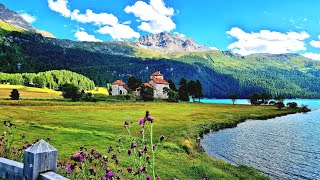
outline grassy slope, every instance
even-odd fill
[[[139,129],[136,124],[139,117],[144,115],[145,110],[150,110],[151,114],[155,117],[155,137],[157,138],[164,134],[167,138],[166,142],[160,147],[156,158],[157,160],[158,172],[163,179],[177,177],[180,179],[201,179],[202,175],[207,175],[213,179],[262,179],[266,178],[250,168],[241,166],[239,167],[233,166],[227,163],[210,158],[204,153],[198,151],[194,148],[196,144],[196,137],[202,132],[211,128],[216,129],[224,127],[230,127],[248,118],[258,118],[275,116],[293,112],[289,110],[278,111],[271,107],[266,107],[235,105],[188,104],[150,103],[82,103],[39,101],[6,101],[2,100],[0,103],[0,120],[8,116],[13,117],[19,135],[26,134],[29,141],[40,138],[51,138],[50,143],[58,149],[60,158],[67,158],[78,150],[78,146],[94,147],[104,153],[110,144],[115,144],[119,136],[124,136],[125,132],[122,124],[126,121],[134,121],[133,130],[137,136]]]
[[[51,99],[52,98],[57,99],[61,99],[62,98],[61,93],[60,91],[56,91],[51,89],[45,88],[41,88],[29,87],[18,85],[8,85],[0,84],[0,98],[9,98],[10,93],[12,90],[13,89],[18,89],[19,92],[22,99],[42,99],[47,98]],[[103,94],[108,95],[108,91],[107,88],[101,87],[96,87],[96,89],[91,91],[86,91],[89,92],[90,92],[94,94]]]

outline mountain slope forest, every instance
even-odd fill
[[[199,79],[203,85],[204,93],[206,97],[215,98],[226,98],[232,93],[237,93],[239,98],[247,98],[250,94],[265,92],[274,95],[284,95],[290,98],[320,98],[320,63],[295,54],[282,54],[278,55],[260,54],[248,56],[240,56],[228,51],[207,51],[189,52],[184,49],[179,52],[170,52],[170,48],[165,54],[160,52],[158,46],[156,52],[135,42],[104,42],[100,43],[82,42],[76,42],[68,40],[62,40],[54,38],[44,37],[40,34],[28,31],[0,20],[0,72],[9,73],[35,73],[53,70],[61,70],[66,69],[83,75],[93,80],[96,85],[103,86],[117,79],[121,79],[125,81],[131,76],[135,76],[140,78],[144,81],[148,81],[149,75],[156,70],[160,70],[167,80],[171,79],[177,84],[182,77],[195,80]],[[167,47],[167,43],[176,43],[178,37],[165,33],[161,33],[156,35],[158,39],[170,38],[170,41],[165,41],[161,44],[161,48]],[[198,48],[205,49],[188,39],[187,42],[192,42],[188,47],[192,45]],[[21,64],[21,68],[17,69],[17,64]],[[185,44],[182,45],[178,48],[185,48]],[[171,47],[176,44],[170,44]]]

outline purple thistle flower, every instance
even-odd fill
[[[138,146],[136,145],[138,144],[133,143],[132,142],[131,147],[132,149]]]
[[[162,135],[160,138],[160,141],[163,141],[165,138],[166,137]]]
[[[143,150],[138,150],[138,156],[141,157],[143,152]]]
[[[149,121],[152,123],[154,122],[154,117],[152,117],[148,116],[147,119]]]
[[[103,175],[103,180],[107,180],[108,178],[106,174],[104,177]]]
[[[140,134],[144,134],[145,133],[144,129],[140,131]]]
[[[140,167],[139,170],[141,173],[146,173],[146,167]]]
[[[111,170],[110,169],[107,165],[105,169],[107,173]]]
[[[124,125],[124,127],[129,127],[130,125],[130,123],[129,122],[125,122]]]
[[[72,170],[70,165],[66,165],[67,172],[69,175],[72,171]]]
[[[153,148],[154,151],[156,149],[156,145],[153,145],[152,149]]]
[[[144,146],[143,152],[145,152],[145,154],[148,150],[147,146]]]
[[[129,148],[127,152],[129,156],[130,155],[132,154],[132,150],[130,149]]]
[[[111,171],[110,170],[107,174],[108,178],[114,177],[113,176],[113,172]]]
[[[117,159],[115,161],[116,164],[119,164],[120,161]]]
[[[127,168],[128,173],[132,173],[133,169],[134,168]]]
[[[149,176],[148,174],[146,177],[146,180],[150,180],[151,178],[150,174]]]
[[[145,120],[142,118],[140,118],[138,122],[138,125],[144,125],[145,124]]]

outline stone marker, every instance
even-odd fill
[[[24,151],[24,165],[23,174],[26,180],[36,180],[39,178],[40,174],[41,173],[49,171],[56,172],[57,166],[58,151],[52,146],[48,143],[43,140],[41,140]]]

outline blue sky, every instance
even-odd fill
[[[246,0],[168,0],[145,0],[141,1],[131,0],[34,0],[0,0],[7,7],[22,14],[35,27],[52,33],[58,38],[75,40],[92,41],[121,40],[133,40],[146,34],[167,31],[173,33],[179,33],[183,36],[194,38],[197,42],[223,50],[230,50],[243,55],[255,53],[270,53],[274,54],[285,53],[299,53],[316,60],[320,60],[320,18],[319,14],[320,0]]]

